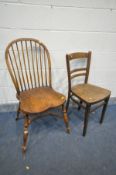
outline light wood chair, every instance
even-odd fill
[[[17,116],[16,121],[19,117],[19,113],[22,112],[24,115],[24,136],[23,140],[22,151],[25,152],[26,150],[27,141],[28,135],[28,128],[34,118],[34,116],[29,114],[35,114],[37,113],[42,114],[42,113],[47,111],[52,108],[61,107],[63,114],[63,118],[66,125],[66,129],[69,134],[70,130],[68,122],[68,119],[65,107],[65,103],[66,99],[64,95],[57,92],[52,88],[51,75],[51,64],[49,51],[43,43],[36,39],[30,38],[19,38],[9,43],[9,44],[6,49],[5,56],[8,69],[16,90],[17,92],[16,96],[19,101],[19,106],[17,112]]]
[[[78,52],[76,53],[67,54],[66,57],[67,69],[68,77],[68,98],[66,108],[67,111],[68,109],[69,103],[70,99],[71,99],[78,104],[78,109],[79,111],[81,107],[85,109],[84,125],[83,132],[83,136],[87,135],[86,134],[87,127],[89,114],[98,108],[102,106],[103,106],[100,122],[101,123],[103,122],[104,116],[107,106],[110,96],[111,92],[109,90],[87,83],[88,81],[89,72],[90,66],[91,56],[91,52]],[[76,85],[72,85],[72,80],[76,79],[74,78],[78,78],[82,76],[84,76],[84,83],[80,84],[76,83]],[[74,61],[73,64],[74,65],[75,60],[76,62],[75,66],[76,65],[80,65],[80,61],[84,61],[86,64],[86,66],[82,67],[81,66],[77,68],[71,68],[71,62]],[[93,106],[93,109],[90,107]]]

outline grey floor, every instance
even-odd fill
[[[99,124],[100,110],[96,112],[91,114],[89,121],[88,129],[86,137],[82,137],[83,119],[83,111],[78,112],[75,107],[70,108],[69,113],[70,120],[71,134],[69,135],[65,133],[65,126],[63,120],[54,118],[50,116],[43,118],[37,120],[33,122],[29,129],[30,136],[29,134],[28,148],[25,159],[23,159],[21,151],[22,138],[23,130],[23,121],[22,119],[16,122],[15,119],[16,114],[15,111],[5,112],[5,110],[1,110],[0,115],[0,175],[116,175],[116,105],[109,105],[106,114],[104,122],[102,125]]]

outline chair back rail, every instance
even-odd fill
[[[71,80],[77,77],[84,76],[85,76],[84,84],[85,83],[89,82],[88,81],[89,72],[91,59],[91,53],[90,51],[88,52],[79,52],[68,54],[66,56],[67,69],[68,77],[68,81],[70,91],[71,89]],[[82,59],[86,59],[87,61],[86,67],[82,68],[71,69],[71,61],[73,60],[77,60],[75,59],[79,60]]]

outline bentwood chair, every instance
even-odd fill
[[[106,89],[90,84],[86,83],[88,82],[89,71],[90,67],[91,56],[91,52],[76,52],[78,53],[74,53],[68,54],[66,56],[67,69],[68,77],[68,98],[66,108],[67,111],[68,109],[69,103],[70,99],[71,99],[78,104],[78,109],[79,111],[81,107],[85,109],[84,124],[83,132],[83,136],[87,135],[86,134],[87,127],[89,114],[95,110],[99,107],[103,106],[100,122],[101,123],[103,122],[104,116],[107,106],[110,96],[110,91]],[[77,82],[82,80],[83,79],[77,81],[76,77],[77,78],[81,78],[83,77],[84,82],[78,84]],[[76,84],[74,85],[72,85],[72,81],[74,84],[74,78]],[[76,68],[72,68],[70,67],[74,67],[74,64]],[[85,65],[83,67],[83,65],[85,61]],[[93,106],[93,108],[90,107]],[[73,61],[73,66],[72,64]]]
[[[52,88],[51,75],[51,64],[49,51],[43,43],[36,39],[30,38],[20,38],[13,41],[7,46],[5,54],[6,61],[8,69],[16,90],[16,96],[19,101],[19,106],[17,112],[17,119],[19,118],[19,114],[21,111],[24,115],[24,135],[23,140],[22,151],[25,152],[26,150],[28,135],[28,128],[31,123],[35,118],[34,116],[36,115],[30,115],[38,113],[42,115],[42,113],[47,111],[52,108],[61,107],[63,113],[63,117],[66,127],[67,133],[68,131],[69,134],[70,130],[68,122],[68,119],[65,107],[65,103],[66,99],[64,95],[57,92]]]

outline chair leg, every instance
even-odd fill
[[[69,104],[70,100],[70,92],[68,92],[68,97],[66,105],[66,111],[68,111]]]
[[[101,116],[100,121],[100,123],[101,125],[104,119],[105,113],[107,108],[108,102],[110,97],[109,97],[105,99],[105,104],[104,104]]]
[[[16,119],[17,121],[19,119],[20,109],[20,102],[18,106]]]
[[[69,133],[70,133],[70,128],[68,118],[66,109],[64,105],[62,105],[63,110],[63,114],[64,122],[66,126],[66,132]]]
[[[23,154],[26,152],[27,145],[28,135],[28,129],[30,122],[30,121],[27,114],[26,113],[24,120],[24,127],[23,140],[22,150]]]
[[[82,101],[80,101],[80,103],[78,107],[78,110],[82,109],[81,108]]]
[[[83,136],[87,135],[86,134],[88,122],[89,112],[90,114],[90,107],[92,106],[88,105],[87,104],[85,111],[84,125],[83,132]]]

